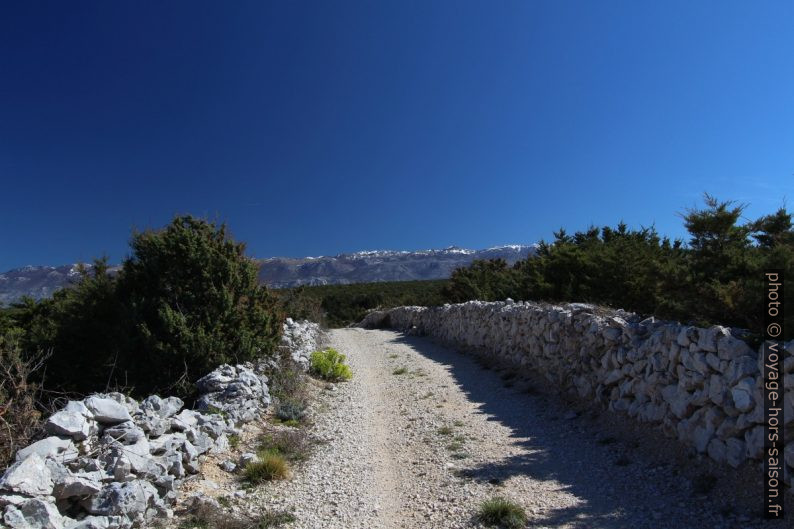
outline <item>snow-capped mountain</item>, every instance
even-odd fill
[[[51,296],[54,291],[70,283],[80,276],[76,265],[65,265],[56,267],[48,266],[27,266],[9,271],[0,275],[0,305],[10,303],[17,300],[26,295],[38,299]]]
[[[504,259],[510,264],[535,253],[536,245],[507,245],[480,250],[475,250],[453,247],[443,249],[410,251],[365,251],[328,257],[292,258],[277,257],[260,261],[259,279],[270,286],[278,288],[307,285],[343,284],[368,282],[441,279],[449,277],[454,269],[468,265],[475,259]]]
[[[480,250],[474,250],[455,247],[414,251],[377,250],[327,256],[297,258],[277,257],[259,260],[259,279],[270,287],[282,288],[304,285],[346,284],[368,282],[440,279],[449,277],[455,268],[467,266],[475,259],[504,259],[510,264],[534,254],[537,245],[506,245]],[[27,296],[39,299],[51,296],[53,292],[78,279],[77,265],[54,266],[26,266],[0,274],[0,305],[11,303]]]

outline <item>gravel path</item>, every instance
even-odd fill
[[[482,368],[472,357],[448,350],[427,340],[389,331],[343,329],[330,332],[331,345],[347,355],[354,374],[352,381],[321,391],[313,407],[312,434],[323,441],[314,456],[288,481],[271,483],[259,488],[245,500],[264,507],[294,510],[297,520],[288,527],[301,528],[433,529],[480,527],[473,518],[481,501],[499,494],[523,505],[530,518],[530,527],[579,528],[714,528],[785,527],[781,524],[761,524],[749,516],[743,502],[729,496],[741,484],[721,479],[710,493],[699,493],[693,486],[693,476],[709,467],[706,462],[670,463],[670,455],[652,445],[656,437],[632,437],[615,424],[615,414],[575,413],[556,399],[534,391],[526,379]]]

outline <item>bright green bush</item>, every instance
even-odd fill
[[[330,348],[325,350],[312,353],[310,359],[310,371],[317,376],[325,380],[334,381],[341,381],[348,380],[353,376],[350,367],[344,363],[346,358],[345,356],[334,349]]]

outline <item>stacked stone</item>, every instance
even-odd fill
[[[287,318],[284,324],[281,345],[282,350],[286,350],[291,356],[293,361],[300,366],[304,370],[308,370],[309,366],[311,353],[321,348],[322,336],[322,332],[320,326],[316,323],[307,320],[295,321],[291,318]]]
[[[198,382],[200,411],[183,409],[183,401],[176,397],[162,398],[155,395],[138,402],[119,393],[97,394],[80,401],[72,401],[45,421],[44,430],[48,436],[19,451],[15,463],[0,477],[0,509],[4,526],[17,529],[112,529],[145,526],[153,519],[173,516],[171,508],[177,497],[177,488],[186,477],[199,471],[202,454],[228,450],[228,436],[239,432],[239,426],[258,417],[270,403],[266,377],[249,365],[223,365]]]
[[[550,305],[509,301],[488,303],[475,301],[438,307],[403,307],[369,314],[359,325],[370,329],[386,326],[413,333],[429,335],[453,347],[473,350],[513,365],[528,368],[545,376],[557,388],[571,391],[641,421],[659,425],[668,436],[675,437],[715,460],[737,467],[748,460],[760,462],[764,441],[764,416],[762,355],[748,346],[741,338],[742,331],[719,326],[701,328],[649,318],[641,321],[637,315],[620,310],[612,311],[585,304]],[[785,344],[783,385],[784,395],[786,481],[790,484],[794,465],[794,341]]]

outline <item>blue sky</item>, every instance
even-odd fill
[[[0,271],[27,264],[63,264],[107,254],[116,262],[126,255],[131,228],[161,227],[179,212],[224,220],[255,257],[321,255],[366,249],[414,249],[454,245],[479,247],[540,240],[561,226],[572,230],[624,220],[634,226],[653,224],[670,236],[684,236],[678,212],[698,204],[703,191],[749,203],[746,216],[752,219],[794,199],[794,4],[788,2],[482,1],[190,2],[4,2],[0,12]]]

